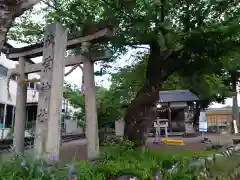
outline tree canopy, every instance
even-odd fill
[[[208,73],[202,73],[197,71],[190,76],[184,76],[184,74],[176,73],[172,74],[163,84],[161,90],[171,90],[188,89],[197,95],[203,102],[203,108],[208,106],[212,101],[223,102],[224,99],[229,96],[231,91],[230,80],[227,74],[220,75]],[[111,80],[112,84],[109,90],[113,92],[115,97],[119,99],[119,103],[123,106],[129,104],[134,98],[142,86],[146,79],[145,74],[147,63],[147,57],[145,54],[137,63],[133,63],[119,69],[116,73],[111,73],[112,77]]]

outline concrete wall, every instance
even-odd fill
[[[3,128],[1,129],[0,130],[0,139],[6,139],[8,136],[11,130],[10,128]],[[27,131],[25,131],[25,137],[31,137],[30,133]]]
[[[17,62],[12,61],[7,59],[5,55],[2,53],[1,52],[0,60],[0,64],[8,68],[15,68],[15,67],[17,63]]]
[[[15,106],[16,102],[17,83],[16,81],[12,80],[10,80],[10,91],[11,99],[8,99],[7,84],[7,77],[1,76],[0,77],[0,102],[3,103],[9,104]],[[4,66],[9,69],[14,68],[15,68],[16,64],[18,63],[13,61],[8,60],[4,54],[1,54],[0,59],[0,64]],[[38,100],[38,93],[35,88],[35,90],[28,88],[27,98],[27,102],[37,102]],[[37,78],[37,79],[41,77],[37,74],[35,73],[33,74],[29,74],[29,79]],[[34,95],[35,93],[35,97]]]
[[[72,120],[66,120],[65,122],[66,134],[71,134],[71,133],[75,134],[79,134],[83,133],[83,129],[80,127],[78,127],[76,121]]]

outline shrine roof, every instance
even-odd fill
[[[188,90],[172,90],[168,91],[159,91],[159,102],[187,102],[196,101],[200,100],[195,94]]]

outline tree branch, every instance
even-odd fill
[[[126,13],[122,10],[119,8],[115,6],[115,7],[110,3],[106,0],[101,0],[102,2],[111,8],[115,9],[116,10],[120,13],[125,15],[130,19],[131,19],[132,21],[133,17]]]

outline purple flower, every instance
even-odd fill
[[[21,161],[20,166],[25,166],[25,164],[26,163],[22,162]]]
[[[75,174],[76,170],[74,167],[71,167],[69,171],[69,175]]]
[[[51,159],[52,161],[56,161],[57,160],[56,156],[52,156]]]

